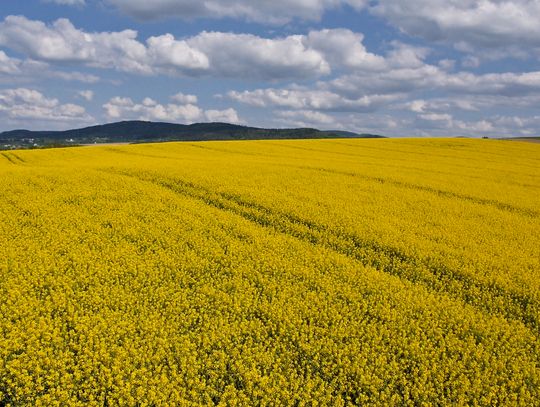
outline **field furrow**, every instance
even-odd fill
[[[247,200],[237,195],[213,191],[187,181],[178,179],[167,179],[148,173],[124,172],[117,172],[117,174],[133,177],[139,180],[153,183],[185,196],[199,200],[210,206],[239,216],[258,225],[316,245],[322,246],[359,261],[364,265],[407,280],[415,284],[421,284],[431,291],[442,293],[476,307],[489,314],[496,314],[521,323],[530,328],[533,334],[538,335],[540,324],[540,305],[532,296],[499,286],[495,283],[486,284],[436,261],[412,257],[395,247],[384,246],[375,241],[365,241],[354,235],[338,231],[302,218],[283,213]],[[454,195],[441,194],[448,198]]]
[[[540,398],[540,199],[538,195],[540,149],[536,145],[448,139],[444,140],[309,140],[270,142],[167,143],[9,152],[0,163],[0,405],[254,405],[411,406],[422,405],[535,405]]]

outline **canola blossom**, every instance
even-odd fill
[[[254,405],[297,406],[430,406],[434,405],[531,406],[540,402],[540,145],[506,141],[449,139],[336,140],[174,143],[0,152],[0,406],[34,406],[250,406]]]

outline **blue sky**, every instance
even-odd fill
[[[63,129],[133,119],[179,122],[224,121],[264,127],[288,127],[311,126],[324,129],[343,129],[397,136],[540,136],[540,0],[410,0],[404,3],[391,0],[71,0],[3,0],[0,5],[0,131],[18,128],[39,129]]]

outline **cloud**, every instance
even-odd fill
[[[232,123],[240,123],[241,121],[236,111],[231,108],[223,110],[204,110],[192,103],[179,104],[175,103],[162,104],[150,98],[145,98],[142,102],[138,103],[134,102],[131,98],[119,97],[114,97],[103,105],[107,118],[111,120],[122,120],[135,119],[139,120],[160,121],[191,123],[202,121],[224,121]],[[183,95],[183,97],[188,97],[193,95]],[[178,95],[176,95],[171,98],[176,99]]]
[[[423,62],[430,50],[395,42],[391,43],[391,47],[385,56],[369,53],[362,44],[363,36],[344,29],[312,31],[303,39],[306,44],[317,50],[335,65],[340,64],[341,71],[346,71],[343,75],[325,81],[321,80],[314,86],[306,87],[290,86],[282,88],[269,88],[240,92],[231,90],[227,95],[231,100],[258,107],[275,107],[317,111],[334,111],[371,112],[404,98],[409,93],[445,85],[445,81],[449,81],[451,74],[440,68]]]
[[[362,43],[364,36],[359,33],[355,33],[347,29],[326,29],[319,31],[311,31],[303,41],[306,46],[318,51],[335,67],[343,66],[347,68],[360,69],[371,71],[375,71],[384,68],[386,63],[384,58],[368,52]]]
[[[410,95],[418,92],[427,90],[465,94],[498,95],[512,97],[520,97],[538,92],[540,88],[540,71],[517,73],[510,72],[502,73],[475,74],[463,71],[457,72],[448,72],[435,65],[424,64],[415,68],[390,68],[386,70],[371,74],[359,71],[353,74],[346,74],[322,84],[323,88],[348,97],[356,97],[360,95],[379,94],[391,94],[406,93]]]
[[[101,80],[98,76],[91,74],[84,73],[73,71],[68,72],[56,70],[49,70],[41,73],[42,75],[48,77],[56,78],[67,81],[76,81],[91,84],[99,82]]]
[[[388,94],[411,93],[440,86],[443,85],[448,76],[446,72],[435,66],[429,65],[424,65],[416,68],[389,68],[376,73],[368,74],[364,72],[358,72],[351,74],[342,75],[325,83],[324,87],[336,93],[350,97],[358,97],[358,95],[381,94]]]
[[[540,55],[540,2],[533,0],[415,0],[408,1],[382,0],[275,0],[263,0],[255,2],[248,0],[153,0],[103,0],[108,4],[126,14],[141,20],[153,20],[163,18],[175,18],[188,19],[203,18],[218,19],[227,18],[242,19],[267,24],[282,24],[297,19],[311,21],[320,20],[326,11],[347,6],[360,10],[366,8],[372,14],[383,18],[389,23],[408,35],[422,38],[428,41],[448,44],[463,52],[474,54],[478,57],[497,59],[507,57],[509,53],[525,58],[530,56],[531,46],[535,49],[536,56]]]
[[[173,104],[162,105],[149,98],[144,99],[141,103],[135,103],[130,98],[114,97],[107,103],[103,105],[106,112],[106,116],[110,119],[118,120],[133,119],[167,121],[178,121],[191,123],[197,121],[203,116],[203,112],[198,106],[190,104],[183,105]]]
[[[316,111],[308,110],[299,110],[295,111],[278,111],[274,113],[277,117],[282,119],[281,121],[289,126],[300,127],[313,127],[334,125],[336,122],[335,118],[331,115]]]
[[[498,116],[492,119],[492,123],[496,129],[501,129],[506,136],[540,136],[540,115],[536,115],[534,116],[523,117],[517,116]]]
[[[36,90],[24,88],[18,88],[14,89],[0,90],[0,115],[6,118],[11,122],[21,122],[26,123],[26,121],[53,122],[89,122],[94,120],[85,110],[84,107],[73,104],[61,104],[56,98],[49,98],[40,92]]]
[[[100,81],[99,77],[95,75],[73,71],[64,71],[51,69],[48,63],[29,59],[23,60],[8,56],[4,51],[0,50],[0,83],[4,82],[12,84],[14,82],[34,82],[46,78],[54,78],[69,81],[77,81],[87,83],[95,83]]]
[[[4,52],[0,50],[0,74],[19,74],[20,70],[21,61],[15,58],[11,58]]]
[[[385,104],[396,100],[400,96],[394,95],[366,95],[355,98],[348,98],[326,90],[296,89],[279,89],[269,88],[243,92],[231,91],[226,95],[232,100],[257,107],[275,107],[295,109],[300,110],[341,111],[370,112]]]
[[[413,42],[424,46],[429,41],[456,47],[449,55],[445,46],[431,48],[406,43],[388,38],[377,53],[367,48],[363,34],[343,28],[312,30],[296,35],[285,34],[282,29],[266,34],[254,34],[207,31],[181,38],[165,32],[142,38],[136,31],[92,32],[75,27],[67,18],[48,23],[19,16],[7,16],[0,24],[0,82],[8,87],[32,88],[26,82],[50,79],[93,83],[103,79],[95,75],[98,69],[119,71],[134,75],[184,77],[195,78],[201,86],[214,86],[219,78],[231,78],[237,81],[222,81],[218,86],[229,101],[261,109],[249,109],[253,121],[264,116],[268,122],[299,126],[330,127],[397,134],[469,135],[480,134],[532,134],[540,128],[538,120],[527,120],[526,115],[534,116],[540,101],[540,71],[523,72],[524,67],[534,67],[532,63],[515,61],[509,72],[483,73],[490,71],[489,58],[518,55],[523,49],[540,56],[540,42],[530,21],[539,19],[532,1],[425,1],[413,0],[409,3],[374,0],[368,9],[391,22],[405,33],[422,38]],[[353,3],[339,0],[311,0],[259,2],[260,10],[244,0],[206,1],[202,2],[163,0],[140,2],[134,0],[123,4],[124,9],[141,7],[148,13],[145,18],[177,15],[181,7],[187,7],[185,17],[228,17],[252,20],[262,19],[261,10],[266,10],[268,22],[280,19],[317,19],[324,10]],[[237,111],[227,106],[222,110],[205,110],[199,106],[197,96],[181,92],[166,99],[147,99],[112,98],[103,107],[108,119],[140,119],[187,122],[206,121],[241,122]],[[1,116],[8,120],[33,114],[38,120],[45,107],[36,102],[32,111],[30,102],[18,102],[12,110],[4,100]],[[493,17],[494,22],[515,19],[512,10],[525,10],[528,14],[514,32],[496,24],[477,24],[482,18]],[[84,116],[80,106],[64,104],[41,95],[44,99],[56,101],[52,117]],[[297,6],[289,16],[277,6],[286,4]],[[232,83],[245,84],[227,93],[221,89]],[[80,93],[77,97],[91,101],[91,96]],[[106,0],[120,8],[121,1]],[[510,64],[495,64],[497,71]],[[362,8],[366,2],[360,1],[353,5]],[[92,88],[88,84],[74,89]]]
[[[207,121],[214,122],[238,123],[242,123],[235,109],[230,108],[223,110],[207,110],[203,113]]]
[[[384,113],[372,113],[374,114],[339,116],[336,120],[339,127],[360,133],[372,133],[393,136],[434,137],[439,136],[454,137],[458,136],[473,137],[487,136],[491,138],[519,136],[538,136],[540,132],[540,116],[534,116],[526,117],[493,115],[482,118],[472,118],[466,119],[457,117],[450,113],[438,115],[424,115],[424,117],[416,116],[410,117]]]
[[[451,115],[447,113],[425,113],[423,114],[419,114],[417,117],[427,121],[436,122],[441,122],[450,123],[453,119],[452,115]]]
[[[469,56],[464,57],[461,63],[462,66],[466,68],[477,68],[481,65],[481,61],[478,57],[471,55],[467,55]]]
[[[176,69],[195,72],[208,70],[209,66],[209,62],[208,58],[203,52],[191,47],[183,40],[178,41],[170,34],[160,36],[151,37],[147,40],[148,48],[148,63],[158,67],[171,68],[173,72]]]
[[[438,62],[438,66],[442,69],[446,71],[451,71],[455,69],[456,61],[451,59],[443,59]]]
[[[288,22],[295,18],[307,20],[319,20],[325,10],[347,5],[360,9],[367,5],[367,0],[262,0],[255,2],[251,0],[155,0],[151,1],[143,0],[105,0],[106,3],[126,14],[141,20],[151,20],[175,17],[184,19],[205,18],[237,18],[269,24],[279,24]]]
[[[16,78],[28,76],[36,76],[43,77],[51,74],[48,64],[39,61],[29,60],[31,59],[22,60],[18,58],[11,57],[1,50],[0,51],[0,77],[4,76],[12,81]]]
[[[82,90],[77,93],[78,96],[83,99],[87,101],[92,101],[94,97],[94,92],[90,90]]]
[[[151,72],[150,67],[146,64],[147,50],[145,46],[136,40],[137,35],[136,31],[126,30],[119,32],[87,33],[75,28],[69,20],[65,19],[57,20],[49,26],[40,21],[30,20],[23,16],[8,16],[0,25],[0,44],[26,55],[30,58],[51,63],[58,63],[79,64],[102,68],[108,67],[124,71],[147,74]]]
[[[188,38],[178,39],[170,34],[149,37],[144,44],[138,40],[136,31],[130,31],[89,33],[78,29],[67,19],[59,19],[49,25],[20,16],[8,16],[0,25],[0,44],[19,52],[34,60],[57,65],[79,65],[96,68],[103,68],[144,75],[171,75],[224,77],[274,81],[288,79],[319,78],[330,74],[332,69],[349,71],[358,70],[369,72],[385,69],[387,64],[417,65],[423,51],[403,45],[397,46],[388,59],[368,52],[362,43],[364,35],[345,29],[312,31],[305,35],[295,35],[273,38],[265,38],[255,35],[218,32],[203,32]]]
[[[171,100],[172,100],[179,103],[180,104],[197,104],[198,102],[198,98],[196,95],[186,94],[180,92],[172,96],[171,95]]]
[[[506,111],[518,110],[525,111],[529,110],[536,111],[540,101],[540,93],[532,93],[517,97],[493,94],[463,94],[457,93],[440,96],[429,100],[430,109],[459,109],[464,111],[477,112],[484,112],[489,110]]]
[[[507,134],[505,131],[501,132],[501,129],[497,129],[492,119],[468,120],[462,120],[455,118],[451,113],[421,113],[416,116],[414,123],[414,128],[423,131],[427,131],[423,134],[434,134],[434,132],[439,131],[443,134],[456,136],[502,135]]]
[[[135,74],[150,75],[166,74],[171,75],[225,77],[262,80],[272,80],[316,78],[330,74],[333,66],[337,69],[360,69],[373,71],[382,67],[384,59],[368,52],[362,44],[363,35],[344,29],[312,31],[307,35],[293,35],[275,38],[265,38],[255,35],[218,32],[205,32],[180,40],[169,34],[149,37],[144,44],[137,39],[137,32],[133,30],[91,33],[78,29],[68,19],[60,19],[48,25],[40,21],[30,20],[23,16],[8,16],[0,25],[0,44],[24,55],[30,59],[56,65],[68,66],[79,65],[95,68],[112,69]]]
[[[514,97],[519,97],[540,91],[540,71],[532,71],[534,72],[514,73],[496,73],[477,75],[467,72],[463,72],[453,75],[449,75],[443,78],[442,87],[448,90],[468,94],[481,94],[496,95]]]
[[[412,69],[422,68],[425,64],[425,60],[430,52],[430,48],[416,46],[396,41],[391,42],[392,47],[386,57],[387,65],[389,68]]]
[[[464,97],[447,97],[443,98],[436,98],[428,100],[417,99],[394,107],[400,109],[404,109],[416,113],[422,113],[422,114],[430,112],[443,113],[458,110],[469,112],[478,112],[480,109],[474,101]]]
[[[528,134],[540,134],[540,128],[532,125],[523,128],[499,127],[492,118],[497,116],[501,109],[511,112],[521,109],[536,109],[540,101],[540,72],[487,74],[477,75],[467,72],[448,72],[436,66],[425,64],[412,68],[401,68],[389,54],[385,59],[385,70],[375,73],[361,70],[326,81],[320,81],[313,87],[304,87],[293,85],[280,88],[265,88],[242,91],[229,91],[226,96],[236,102],[263,109],[277,109],[275,114],[279,122],[300,126],[304,125],[342,127],[372,132],[380,132],[384,129],[391,134],[399,135],[429,132],[433,135],[461,135],[468,136],[489,135]],[[352,112],[370,118],[395,115],[393,122],[403,127],[399,128],[385,125],[378,130],[358,121],[343,120],[343,113]]]
[[[530,136],[540,134],[540,116],[521,117],[516,115],[503,115],[496,113],[501,105],[506,112],[511,111],[513,98],[493,96],[458,96],[442,97],[429,100],[415,100],[395,107],[396,115],[402,109],[407,110],[413,113],[413,120],[407,126],[418,134],[435,136],[439,135],[466,136],[476,137],[481,136],[499,137],[518,136]],[[537,96],[528,102],[530,107],[537,106],[539,101]],[[462,115],[462,112],[475,113]]]
[[[205,53],[210,61],[211,71],[217,76],[262,78],[269,80],[273,79],[315,77],[330,74],[330,67],[322,54],[316,50],[308,47],[304,42],[305,36],[296,35],[273,39],[268,39],[249,34],[239,34],[215,32],[203,32],[198,35],[187,40],[189,45]]]
[[[480,49],[489,49],[506,48],[506,52],[498,55],[502,57],[510,51],[527,50],[527,47],[540,47],[540,2],[533,0],[515,0],[511,1],[497,0],[415,0],[398,2],[393,0],[378,0],[375,5],[371,8],[371,12],[387,19],[390,23],[406,33],[430,41],[442,42],[454,45],[460,50],[473,52]]]
[[[59,5],[78,6],[84,6],[85,4],[85,0],[44,0],[45,2],[50,3],[54,3]]]
[[[180,73],[184,72],[203,71],[208,68],[208,61],[206,56],[199,51],[191,48],[183,41],[177,41],[170,35],[148,38],[146,45],[137,40],[137,32],[133,30],[126,30],[118,32],[87,33],[74,27],[68,19],[58,19],[49,26],[40,21],[30,20],[22,16],[8,16],[0,25],[0,44],[19,52],[33,59],[55,64],[77,64],[97,68],[105,68],[138,74],[148,75],[160,73],[166,71]]]
[[[383,126],[391,134],[415,134],[415,130],[436,135],[508,135],[513,131],[519,134],[538,134],[540,129],[531,125],[525,128],[499,127],[495,119],[503,108],[511,112],[517,109],[535,109],[540,101],[540,71],[475,74],[464,71],[456,71],[452,61],[432,65],[426,62],[430,50],[394,42],[384,56],[375,55],[379,69],[371,70],[369,65],[359,67],[336,77],[322,80],[308,87],[292,84],[279,88],[261,88],[253,90],[227,92],[227,97],[236,102],[263,109],[274,108],[278,122],[296,125],[325,125],[325,120],[337,128],[341,126],[377,132],[376,128],[368,129],[363,123],[361,127],[358,121],[344,118],[343,113],[350,112],[361,113],[364,118],[389,117],[388,112],[398,116],[392,121],[403,128]]]

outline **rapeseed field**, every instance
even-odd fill
[[[449,139],[337,140],[176,143],[0,152],[0,405],[5,406],[254,406],[463,406],[540,406],[540,145],[506,141]]]

